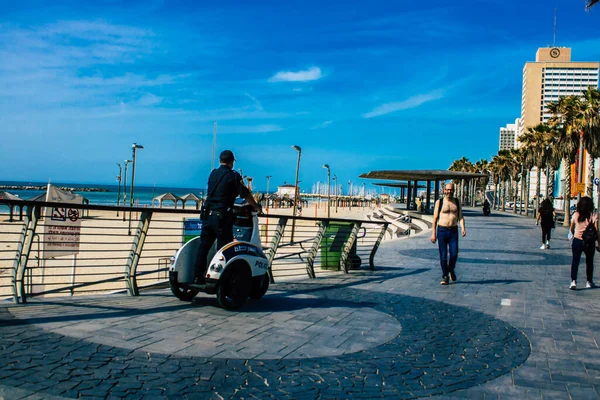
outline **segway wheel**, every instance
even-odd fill
[[[170,288],[172,292],[176,297],[182,301],[191,301],[199,292],[198,290],[186,288],[181,287],[178,283],[176,274],[171,273],[169,278],[169,282]]]
[[[261,277],[261,279],[257,279],[254,283],[250,292],[250,298],[255,299],[259,299],[265,295],[269,287],[270,280],[268,274],[266,274]]]
[[[236,264],[229,267],[220,280],[217,287],[217,299],[221,307],[228,310],[235,310],[240,308],[246,302],[251,290],[252,282],[252,277],[249,268],[244,265]]]

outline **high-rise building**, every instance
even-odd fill
[[[548,103],[558,101],[560,97],[571,95],[579,95],[590,86],[598,88],[599,68],[599,62],[571,62],[571,49],[564,47],[547,47],[538,49],[535,62],[526,62],[523,71],[521,116],[517,132],[517,138],[524,133],[527,128],[546,122],[551,116],[547,107]],[[545,177],[542,173],[541,185],[545,188]],[[560,184],[560,180],[555,186],[557,190]],[[535,182],[531,182],[531,187],[535,187]],[[517,147],[521,146],[517,139]],[[536,174],[532,173],[534,180]]]
[[[536,62],[526,62],[523,71],[521,122],[517,135],[522,134],[527,127],[535,126],[543,122],[547,122],[550,117],[547,107],[547,103],[557,101],[559,97],[576,94],[580,95],[588,86],[598,87],[598,80],[599,62],[571,62],[571,49],[563,47],[554,47],[552,48],[539,48],[536,54]]]
[[[499,150],[510,150],[516,148],[516,136],[520,120],[521,119],[517,118],[514,124],[508,124],[504,127],[500,127],[499,146]]]

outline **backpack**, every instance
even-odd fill
[[[584,246],[594,246],[594,244],[598,239],[598,234],[596,229],[593,223],[590,221],[587,226],[582,235],[582,239],[584,243]]]

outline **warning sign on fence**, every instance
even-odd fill
[[[80,217],[81,209],[69,208],[67,204],[83,204],[83,196],[58,189],[50,184],[48,184],[46,199],[47,202],[53,202],[68,203],[63,207],[53,207],[44,211],[45,217],[43,243],[44,259],[55,257],[78,254],[79,250],[81,223]]]

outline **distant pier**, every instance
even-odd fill
[[[47,186],[24,185],[0,185],[0,190],[10,191],[13,190],[28,191],[26,190],[39,191],[45,191],[47,188]],[[110,190],[104,188],[86,187],[77,188],[73,187],[57,187],[60,189],[66,191],[75,192],[110,192]]]

